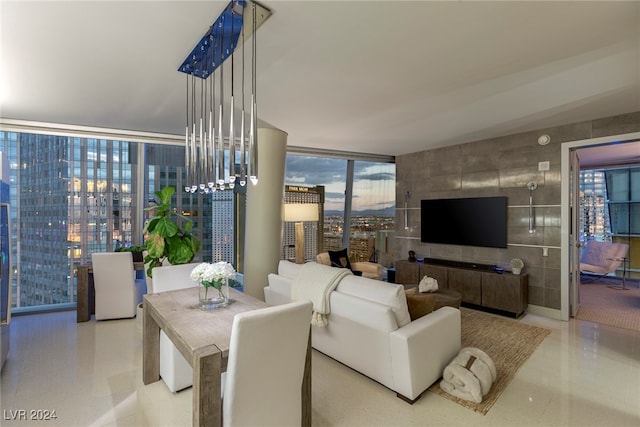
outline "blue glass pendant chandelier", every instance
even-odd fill
[[[185,160],[186,176],[185,191],[192,193],[198,192],[207,194],[220,190],[233,189],[238,182],[240,186],[245,186],[248,178],[255,185],[258,180],[256,78],[256,29],[272,14],[268,9],[252,0],[236,0],[229,3],[177,70],[186,73],[186,95]],[[245,66],[245,43],[251,36],[250,67],[248,74]],[[250,83],[245,91],[245,81]],[[236,56],[240,57],[236,66]],[[244,105],[250,106],[248,112]],[[225,75],[225,67],[229,74]],[[226,99],[225,92],[229,95]]]

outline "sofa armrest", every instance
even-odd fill
[[[274,306],[286,304],[291,302],[291,300],[288,296],[278,292],[274,291],[273,287],[268,286],[263,289],[264,293],[265,301],[269,306]]]
[[[268,280],[269,286],[264,288],[265,301],[268,305],[272,306],[284,304],[291,302],[291,286],[292,280],[276,274],[270,273],[268,276]]]
[[[420,394],[441,377],[445,366],[459,353],[461,346],[461,315],[458,309],[451,307],[443,307],[414,321],[390,334],[392,362],[395,390],[404,397],[414,401]]]
[[[291,294],[293,281],[287,277],[271,273],[268,273],[268,284],[272,289],[274,291],[282,294],[290,298]]]
[[[373,279],[382,280],[382,272],[383,268],[381,264],[374,263],[370,262],[352,262],[351,265],[353,270],[362,272],[364,277],[373,278]]]

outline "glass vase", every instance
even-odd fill
[[[219,288],[215,286],[210,286],[206,287],[202,284],[199,288],[199,306],[201,310],[210,310],[224,307],[228,305],[229,301],[229,288],[228,279],[223,279]]]

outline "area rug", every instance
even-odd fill
[[[551,331],[547,329],[525,324],[512,319],[505,318],[473,310],[461,308],[462,322],[462,347],[477,347],[489,355],[496,365],[497,377],[490,390],[481,403],[470,402],[453,396],[441,390],[438,382],[431,386],[428,390],[484,415],[489,411],[520,368],[543,340]]]
[[[629,290],[623,290],[613,289],[607,285],[613,285],[618,288],[622,283],[616,283],[611,281],[592,284],[584,284],[580,285],[580,306],[576,315],[576,319],[632,330],[640,332],[640,289],[636,280],[627,280],[625,287]]]

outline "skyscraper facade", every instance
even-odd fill
[[[194,221],[194,231],[203,244],[198,260],[211,260],[214,237],[211,232],[212,201],[210,196],[186,194],[183,190],[183,148],[178,146],[88,138],[9,132],[2,131],[0,135],[0,151],[8,155],[11,173],[10,197],[12,270],[12,304],[16,311],[54,305],[74,305],[77,299],[77,266],[90,263],[92,253],[110,251],[122,246],[142,244],[145,214],[151,214],[144,208],[152,205],[154,191],[166,186],[175,186],[177,191],[173,202],[180,212]],[[214,240],[230,241],[232,246],[234,239],[219,235]],[[233,202],[231,202],[231,218],[233,222]],[[220,228],[220,232],[230,232],[228,228]],[[227,208],[221,214],[230,215]]]

